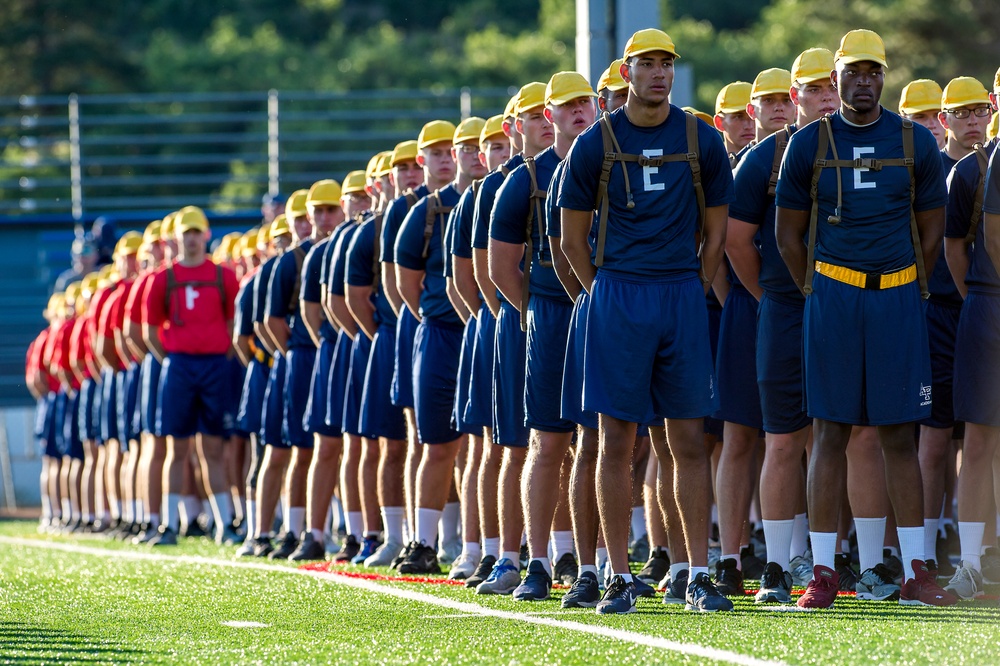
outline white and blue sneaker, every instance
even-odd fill
[[[596,613],[601,614],[624,614],[636,612],[636,602],[638,595],[635,585],[632,581],[626,582],[621,575],[615,575],[607,588],[603,597],[596,607]]]
[[[476,594],[500,594],[504,595],[511,594],[521,583],[519,567],[508,558],[503,558],[497,561],[486,580],[479,584],[476,588]]]
[[[586,571],[584,574],[576,578],[568,592],[562,597],[561,606],[564,608],[595,608],[601,599],[601,594],[596,576],[592,573]]]

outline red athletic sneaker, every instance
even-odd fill
[[[940,587],[935,578],[928,569],[924,562],[919,560],[912,560],[911,565],[914,571],[914,578],[906,581],[901,588],[899,601],[900,605],[921,606],[950,606],[956,604],[958,599],[954,594]]]
[[[813,571],[813,578],[808,584],[804,593],[798,600],[797,605],[803,608],[831,608],[837,596],[839,583],[839,577],[836,571],[821,565],[815,565]]]

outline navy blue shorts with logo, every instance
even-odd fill
[[[572,304],[532,295],[529,300],[527,315],[525,392],[524,397],[525,422],[528,427],[539,431],[561,433],[573,432],[575,423],[561,416],[561,395],[569,329],[574,309]]]
[[[452,427],[459,432],[476,436],[482,436],[483,432],[482,427],[466,422],[464,417],[469,398],[469,390],[472,370],[473,354],[476,338],[477,323],[475,318],[470,316],[465,325],[462,342],[455,400],[452,411]]]
[[[331,425],[326,424],[326,414],[328,401],[329,377],[337,342],[337,338],[331,339],[321,337],[321,343],[315,354],[314,362],[310,379],[309,394],[303,418],[303,426],[305,430],[326,437],[338,437],[342,434],[337,424]]]
[[[583,392],[584,378],[583,374],[588,317],[591,298],[588,292],[584,289],[577,298],[572,311],[567,337],[565,360],[561,393],[561,417],[584,427],[596,430],[598,426],[598,415],[594,412],[583,409]]]
[[[468,399],[465,407],[464,420],[465,424],[482,428],[492,428],[493,378],[493,365],[496,329],[496,319],[485,303],[480,307],[476,323],[476,332],[472,355],[472,360]]]
[[[969,423],[1000,428],[1000,295],[970,291],[962,307],[957,334],[954,379],[954,396],[955,418]]]
[[[310,384],[316,352],[316,348],[310,344],[309,346],[297,346],[288,350],[286,362],[286,374],[284,390],[284,409],[282,423],[282,445],[286,447],[291,446],[310,449],[313,447],[313,438],[304,426],[303,418],[310,393]]]
[[[758,429],[762,428],[763,423],[757,377],[756,360],[757,301],[744,287],[735,285],[730,289],[721,317],[715,369],[718,381],[719,409],[714,415],[716,419]]]
[[[178,438],[187,438],[199,433],[214,436],[223,436],[227,428],[225,421],[228,362],[224,354],[206,354],[202,355],[171,353],[165,358],[161,371],[158,391],[157,428],[163,435]]]
[[[461,434],[451,427],[451,411],[453,406],[462,336],[462,327],[438,321],[425,317],[417,327],[414,345],[412,378],[413,382],[414,404],[419,442],[426,445],[449,443],[458,438]]]
[[[284,410],[284,388],[286,373],[286,360],[284,354],[276,351],[268,376],[264,397],[264,403],[260,433],[263,444],[280,448],[284,446],[282,436],[282,426]]]
[[[763,428],[766,433],[779,434],[794,433],[811,424],[812,420],[805,412],[802,349],[802,325],[805,303],[804,299],[795,300],[779,297],[765,292],[759,306],[757,328],[756,364],[763,420]]]
[[[811,417],[852,425],[885,425],[917,422],[931,416],[932,386],[926,323],[917,282],[883,290],[861,289],[816,273],[813,279],[813,292],[806,300],[803,325],[805,385],[807,412]]]
[[[520,326],[520,314],[514,306],[503,301],[496,326],[493,372],[493,442],[500,445],[521,447],[527,446],[529,431],[524,422],[525,366],[526,362],[526,336]]]
[[[361,411],[361,428],[363,432],[369,432],[378,437],[384,437],[391,440],[404,440],[406,436],[406,427],[405,418],[402,408],[393,404],[391,398],[391,385],[395,354],[395,325],[380,325],[373,340],[365,377]]]
[[[413,408],[415,404],[413,373],[414,342],[418,321],[405,305],[403,306],[397,320],[395,364],[392,385],[392,395],[393,404],[405,408]]]

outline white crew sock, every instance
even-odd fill
[[[631,515],[631,525],[632,539],[637,540],[647,534],[645,515],[645,507],[641,505],[632,508]]]
[[[571,531],[555,531],[551,532],[550,536],[553,554],[552,562],[557,562],[564,555],[568,553],[572,554],[574,550],[573,532]]]
[[[160,524],[160,515],[157,511],[157,513],[151,513],[149,516],[149,529],[154,531],[157,530]]]
[[[981,563],[981,557],[983,541],[983,537],[985,532],[985,522],[969,522],[959,521],[958,526],[961,548],[961,558],[964,564],[973,568],[981,572],[982,568]]]
[[[708,567],[698,567],[690,566],[689,569],[689,583],[694,580],[696,576],[697,576],[701,573],[709,574]]]
[[[483,557],[490,556],[494,557],[495,559],[499,559],[500,551],[500,537],[483,538]]]
[[[685,571],[689,569],[689,562],[674,562],[676,563],[671,563],[669,571],[671,581],[675,581],[681,572]]]
[[[427,546],[434,547],[438,534],[438,525],[443,511],[429,508],[417,508],[416,514],[416,533],[417,541]]]
[[[529,568],[532,562],[537,562],[541,564],[551,579],[552,575],[552,568],[550,560],[546,557],[541,558],[532,558],[529,562]]]
[[[42,511],[42,519],[48,521],[52,520],[52,506],[50,496],[46,493],[42,493],[41,497]]]
[[[924,518],[924,560],[937,559],[936,548],[936,542],[938,535],[938,530],[939,518],[928,519]]]
[[[356,538],[360,536],[363,526],[363,515],[361,511],[348,511],[345,515],[345,528],[347,534],[355,536]]]
[[[835,555],[837,540],[837,532],[830,533],[810,532],[809,535],[812,548],[814,566],[824,566],[835,571]]]
[[[206,516],[207,522],[207,530],[211,531],[215,525],[214,526],[216,518],[213,509],[212,500],[211,497],[201,501],[201,511]]]
[[[502,551],[501,554],[500,560],[505,559],[509,559],[513,564],[516,568],[519,564],[520,554],[516,551]]]
[[[885,536],[886,517],[877,518],[854,518],[858,544],[860,568],[862,572],[872,568],[883,561],[882,553]]]
[[[181,496],[173,493],[168,493],[165,497],[162,510],[163,520],[167,527],[175,532],[179,532],[179,518],[180,514]]]
[[[218,530],[222,530],[230,526],[233,521],[233,512],[232,497],[230,493],[216,493],[210,499],[210,504]]]
[[[256,521],[257,517],[256,510],[256,500],[250,499],[248,498],[246,502],[246,513],[244,521],[244,526],[249,539],[256,533]]]
[[[580,565],[578,571],[578,577],[582,577],[586,573],[591,573],[594,577],[599,579],[599,576],[596,565],[590,564],[588,565]]]
[[[482,553],[482,548],[479,542],[463,542],[462,555],[471,559],[476,560],[481,559]]]
[[[461,506],[459,502],[450,502],[445,505],[440,518],[439,528],[441,536],[441,543],[451,543],[461,538],[460,534],[461,516]]]
[[[113,520],[117,520],[121,519],[122,515],[122,506],[120,501],[116,501],[114,502],[109,502],[109,511]]]
[[[924,547],[924,529],[922,525],[918,527],[897,527],[897,532],[900,544],[900,552],[904,567],[904,581],[914,578],[914,573],[912,564],[913,560],[922,561],[922,555]]]
[[[135,522],[140,523],[145,521],[146,517],[145,508],[144,504],[141,499],[132,500],[134,505],[133,514],[135,518]]]
[[[596,561],[599,566],[608,559],[608,548],[596,548]]]
[[[403,521],[405,512],[403,507],[382,507],[381,510],[382,519],[385,531],[385,541],[390,543],[403,544]]]
[[[295,507],[290,507],[288,522],[290,532],[297,537],[305,531],[305,517],[306,509],[302,506],[297,506]]]
[[[809,546],[809,530],[807,514],[803,513],[795,516],[789,555],[790,558],[801,556],[805,553]]]
[[[736,563],[737,569],[742,570],[740,554],[721,554],[720,557],[720,562],[727,559],[733,559]]]
[[[768,520],[764,519],[763,524],[768,562],[773,562],[779,565],[783,571],[789,571],[789,555],[795,523],[794,519],[778,520]]]

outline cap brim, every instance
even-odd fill
[[[934,104],[928,103],[926,104],[910,105],[900,108],[901,113],[911,114],[927,112],[928,111],[940,111],[941,107],[940,103]]]
[[[720,108],[716,113],[733,113],[746,112],[746,106],[737,106],[733,105]]]
[[[572,93],[567,93],[549,98],[545,101],[554,105],[560,105],[584,97],[595,98],[599,95],[592,91],[579,91]]]
[[[662,46],[652,46],[650,47],[640,48],[629,53],[624,56],[625,59],[653,52],[665,52],[671,54],[675,59],[679,59],[680,55],[673,51]]]
[[[872,54],[862,53],[842,56],[836,60],[836,64],[850,64],[867,61],[874,62],[886,68],[888,67],[886,60],[883,57]]]
[[[830,72],[821,73],[817,72],[817,73],[808,74],[797,77],[792,80],[792,85],[802,85],[824,80],[830,80]]]

